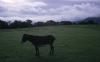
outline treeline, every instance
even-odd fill
[[[52,20],[48,20],[47,22],[40,22],[32,23],[32,20],[28,20],[24,21],[16,20],[13,22],[9,21],[9,22],[1,20],[0,21],[0,29],[9,29],[16,28],[20,28],[33,27],[45,26],[49,26],[60,25],[70,25],[77,24],[75,25],[80,24],[99,24],[97,23],[93,20],[84,20],[76,22],[66,21],[57,22]]]
[[[33,25],[31,20],[27,20],[23,22],[24,21],[20,21],[16,20],[13,22],[9,21],[9,22],[1,20],[0,21],[0,28],[3,29],[18,28],[23,28],[28,27],[32,27]]]

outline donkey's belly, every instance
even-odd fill
[[[38,41],[34,43],[35,45],[40,46],[45,45],[49,45],[51,43],[47,41]]]

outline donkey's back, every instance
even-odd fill
[[[40,45],[49,44],[53,44],[53,43],[55,39],[56,38],[52,35],[48,35],[44,36],[32,36],[32,41],[31,42],[35,45]]]

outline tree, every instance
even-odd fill
[[[97,24],[92,20],[88,20],[87,23],[88,24]]]
[[[69,21],[61,21],[60,24],[63,25],[71,25],[73,23]]]
[[[26,23],[27,27],[32,27],[33,25],[32,24],[32,20],[26,20]],[[25,23],[25,22],[24,21],[24,23]]]
[[[10,24],[10,28],[21,28],[22,24],[21,23],[23,22],[16,20]]]
[[[45,25],[57,25],[57,22],[53,21],[54,20],[50,20],[46,22]]]
[[[44,26],[45,25],[44,22],[36,22],[36,24],[35,22],[33,26],[37,27],[40,26]]]
[[[9,27],[7,22],[2,20],[0,20],[0,28],[4,29]]]
[[[95,21],[91,20],[84,20],[80,22],[78,23],[80,24],[97,24]]]

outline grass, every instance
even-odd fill
[[[100,25],[68,25],[64,26],[55,26],[39,27],[30,28],[16,29],[0,29],[0,62],[100,62],[100,32]],[[31,43],[27,42],[24,44],[19,43],[21,42],[21,38],[24,33],[36,35],[42,35],[53,34],[56,38],[55,45],[54,43],[55,49],[55,55],[53,56],[49,56],[49,46],[45,47],[41,47],[40,50],[41,57],[36,57],[35,54],[35,50]]]

